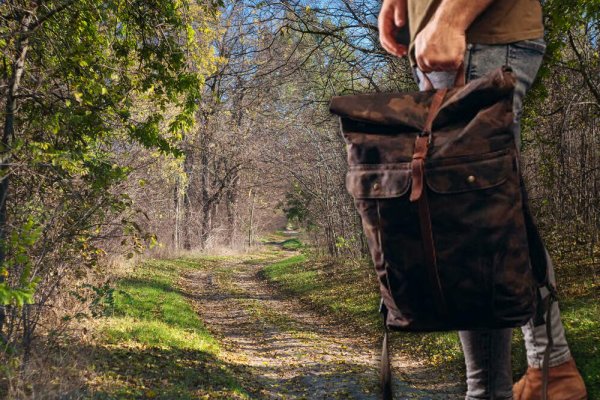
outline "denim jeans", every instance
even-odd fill
[[[501,329],[482,331],[460,331],[459,335],[463,349],[467,373],[467,400],[476,399],[512,399],[511,343],[512,329]],[[542,38],[498,45],[469,44],[465,57],[465,68],[467,81],[481,76],[503,65],[509,65],[513,70],[517,79],[514,98],[514,132],[518,149],[521,150],[520,125],[524,96],[534,80],[542,61],[545,50],[545,43]],[[547,339],[545,325],[534,327],[533,321],[529,321],[522,329],[524,336],[529,366],[540,368]],[[550,358],[550,367],[565,363],[571,356],[566,340],[563,326],[561,322],[558,304],[554,301],[552,313],[552,335],[554,343]],[[435,88],[452,86],[455,78],[455,72],[432,72],[427,74]],[[546,252],[549,269],[550,282],[554,283],[554,267],[547,251]],[[415,69],[415,77],[421,88],[425,88],[421,71]],[[549,294],[542,288],[542,298]]]

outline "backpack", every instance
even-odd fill
[[[549,286],[543,244],[528,205],[513,128],[513,97],[515,78],[509,67],[502,67],[480,78],[453,88],[404,93],[382,93],[333,97],[329,110],[340,117],[343,137],[347,145],[348,167],[346,186],[354,200],[377,274],[382,299],[381,306],[385,329],[382,370],[384,392],[391,396],[387,331],[434,331],[490,329],[522,326],[534,316],[537,324],[543,324],[543,310],[551,308],[541,302],[538,287]],[[458,74],[457,81],[464,81],[464,70]],[[555,297],[548,296],[546,304]]]

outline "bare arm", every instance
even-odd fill
[[[433,17],[415,39],[415,54],[417,63],[420,69],[425,72],[444,70],[456,70],[463,61],[466,48],[466,31],[472,23],[494,0],[443,0]]]

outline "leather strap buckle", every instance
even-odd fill
[[[427,144],[430,145],[432,141],[432,136],[431,132],[425,131],[421,131],[418,135],[418,136],[423,137],[427,136]]]

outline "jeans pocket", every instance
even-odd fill
[[[528,51],[536,53],[543,55],[546,50],[546,43],[542,37],[537,39],[531,39],[523,40],[511,43],[510,46],[517,51],[521,50],[522,51]]]

